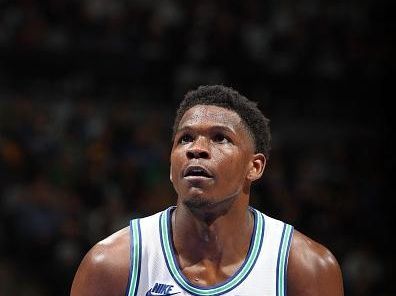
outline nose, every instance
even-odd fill
[[[206,140],[202,138],[197,138],[187,150],[186,153],[188,159],[201,158],[203,158],[208,159],[210,156],[209,151]]]

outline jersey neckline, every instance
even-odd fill
[[[187,279],[181,271],[175,255],[171,230],[171,212],[177,207],[170,207],[162,212],[159,219],[159,225],[161,245],[166,264],[171,275],[178,284],[178,285],[189,293],[198,296],[221,295],[233,289],[243,282],[245,278],[249,275],[255,264],[260,253],[264,235],[265,222],[263,214],[255,209],[251,208],[250,209],[254,215],[254,227],[248,253],[242,265],[235,273],[235,274],[225,281],[215,285],[206,287],[198,286],[194,284],[188,279]]]

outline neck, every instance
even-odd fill
[[[181,268],[203,262],[208,262],[217,266],[233,265],[242,262],[245,258],[248,251],[253,230],[253,226],[254,222],[253,215],[248,208],[248,198],[239,197],[231,203],[231,206],[220,205],[220,207],[199,211],[192,210],[183,204],[179,204],[172,217],[173,233],[174,244]]]

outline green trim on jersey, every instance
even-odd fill
[[[130,254],[131,258],[130,275],[130,282],[128,291],[127,296],[136,296],[139,283],[140,271],[141,265],[141,238],[139,220],[135,219],[130,222],[131,239],[130,246],[131,244]]]
[[[290,246],[293,231],[293,227],[285,223],[280,244],[278,256],[277,271],[277,296],[286,296],[287,284],[287,267],[288,257]]]

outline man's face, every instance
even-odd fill
[[[239,115],[235,112],[221,107],[210,105],[196,105],[185,112],[179,124],[175,137],[171,153],[171,180],[178,195],[179,201],[197,206],[211,206],[237,196],[250,185],[250,181],[257,178],[251,176],[251,171],[257,168],[257,160],[252,139]],[[263,162],[259,176],[261,175],[265,161],[265,157]]]

